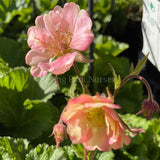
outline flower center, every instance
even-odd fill
[[[62,56],[67,53],[70,53],[72,49],[69,47],[71,39],[72,39],[72,37],[71,33],[67,32],[62,33],[61,31],[59,34],[58,32],[55,36],[54,34],[54,42],[52,48],[53,53],[54,51],[54,56]]]
[[[87,111],[87,117],[88,121],[90,121],[93,126],[104,127],[106,126],[105,121],[105,113],[103,109],[101,108],[88,108]]]

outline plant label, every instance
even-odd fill
[[[143,11],[142,24],[143,42],[143,47],[142,52],[146,55],[149,51],[149,59],[152,63],[154,65],[158,68],[159,72],[160,70],[160,34],[160,2],[157,0],[143,0]]]

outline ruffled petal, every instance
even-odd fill
[[[109,124],[107,133],[110,134],[109,143],[113,149],[118,149],[123,147],[123,143],[124,144],[128,145],[130,142],[130,138],[126,135],[125,134],[125,129],[121,123],[121,121],[119,121],[119,117],[116,112],[110,109],[110,111],[106,112],[105,118],[106,122],[106,124]]]
[[[49,44],[53,43],[53,39],[47,35],[45,31],[41,29],[34,27],[30,27],[28,31],[28,39],[27,41],[30,48],[33,49],[39,50],[43,52],[48,52],[50,50],[50,46]]]
[[[96,102],[92,103],[85,103],[86,108],[87,107],[98,108],[104,107],[103,108],[105,107],[108,108],[116,109],[120,109],[120,106],[110,103],[109,103]]]
[[[97,101],[105,103],[112,103],[113,101],[114,100],[107,98],[109,97],[100,96],[97,92],[97,96],[96,94],[93,98],[96,102]]]
[[[88,141],[92,136],[92,131],[90,127],[88,127],[88,124],[86,115],[85,111],[84,111],[80,110],[82,111],[77,111],[72,117],[68,119],[68,117],[66,117],[67,119],[67,121],[66,121],[63,119],[66,124],[67,124],[67,131],[70,136],[71,140],[73,143],[77,144]]]
[[[74,3],[70,2],[72,3],[67,3],[64,5],[63,12],[64,17],[63,18],[68,24],[68,31],[71,33],[73,33],[77,19],[78,15],[79,15],[80,9],[78,5]]]
[[[46,75],[47,73],[47,71],[42,70],[38,67],[35,66],[31,67],[31,71],[30,69],[31,74],[35,77],[42,77]]]
[[[60,34],[58,32],[61,25],[63,16],[62,12],[62,8],[59,6],[58,6],[53,9],[55,10],[50,11],[48,15],[47,13],[44,17],[44,19],[45,25],[48,31],[53,38],[57,38],[57,36],[55,36]]]
[[[88,141],[88,138],[89,140],[92,136],[92,132],[90,128],[87,128],[86,124],[83,120],[84,123],[83,124],[85,125],[81,126],[81,122],[83,122],[78,120],[80,119],[77,119],[74,121],[76,125],[73,125],[73,126],[69,124],[67,128],[67,131],[70,136],[70,138],[72,142],[72,143],[77,144],[78,144]]]
[[[81,129],[78,125],[79,121],[77,120],[73,121],[76,123],[74,125],[68,124],[67,128],[67,132],[69,135],[72,142],[72,143],[77,144],[81,143]]]
[[[81,12],[80,12],[76,22],[75,31],[74,29],[74,34],[77,33],[89,33],[91,30],[92,26],[92,22],[89,16],[85,16],[87,15],[83,13],[85,11]]]
[[[50,62],[50,67],[49,72],[51,72],[56,75],[64,74],[66,72],[70,69],[73,64],[74,61],[77,53],[75,52],[74,52],[71,54],[69,53],[65,55],[60,57],[56,60],[51,63]]]
[[[82,51],[86,50],[93,40],[94,39],[94,35],[92,31],[91,32],[92,23],[91,19],[87,16],[83,16],[77,19],[77,20],[75,32],[74,31],[73,37],[70,44],[70,47],[78,50]]]
[[[26,62],[26,64],[31,65],[29,66],[34,66],[38,64],[40,62],[45,62],[49,61],[49,57],[45,54],[39,51],[35,50],[30,50],[27,54],[25,58]]]
[[[125,134],[124,130],[119,129],[119,135],[116,140],[111,146],[114,150],[115,148],[115,150],[123,147],[123,144],[128,145],[130,144],[130,138],[126,135]]]
[[[64,122],[72,117],[75,118],[75,117],[77,113],[81,114],[81,112],[83,112],[86,108],[83,103],[88,102],[93,102],[93,100],[91,96],[89,95],[82,95],[76,98],[74,98],[68,101],[68,103],[62,115],[63,118],[61,119],[64,119]]]
[[[62,112],[62,116],[61,116],[63,121],[67,124],[71,121],[73,120],[73,122],[76,118],[81,117],[83,117],[86,113],[85,112],[85,108],[82,106],[78,106],[72,105],[74,106],[66,107],[63,113]]]
[[[69,106],[73,104],[81,104],[94,102],[93,98],[92,97],[92,96],[85,94],[83,94],[78,97],[74,98],[70,100],[69,99],[68,106]]]
[[[36,27],[41,29],[45,30],[45,26],[43,18],[45,16],[40,15],[42,16],[37,16],[35,21]]]
[[[117,112],[110,108],[108,108],[104,106],[103,107],[104,112],[105,110],[106,117],[109,117],[107,116],[112,117],[113,120],[119,122],[121,122],[121,120],[117,113]]]
[[[92,32],[90,33],[81,33],[83,34],[79,33],[74,34],[74,35],[71,41],[70,46],[71,48],[76,49],[81,51],[85,51],[89,46],[93,40],[94,38],[94,36]]]
[[[41,69],[42,70],[47,71],[51,68],[50,67],[49,63],[41,62],[38,64],[39,69],[40,67]]]
[[[98,150],[107,152],[110,151],[110,147],[108,141],[108,135],[106,133],[106,128],[104,127],[92,127],[92,136],[88,141],[83,143],[84,147],[89,150],[92,151],[98,149]]]

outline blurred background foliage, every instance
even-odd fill
[[[71,160],[82,159],[83,155],[83,149],[81,145],[67,145],[71,143],[67,139],[62,145],[63,147],[59,150],[54,146],[55,142],[53,137],[48,138],[52,131],[52,127],[57,123],[62,110],[70,96],[78,96],[82,91],[78,78],[73,69],[63,75],[58,76],[58,80],[60,88],[56,85],[54,75],[48,74],[44,77],[40,78],[35,78],[30,75],[29,69],[25,62],[25,56],[29,49],[27,42],[27,29],[34,24],[36,16],[47,13],[57,5],[63,5],[63,0],[0,0],[0,96],[0,159],[4,160],[9,159],[23,160],[48,159],[56,160],[58,156],[63,159]],[[108,64],[112,64],[116,72],[122,79],[129,74],[131,61],[137,64],[137,52],[132,47],[133,41],[128,43],[123,39],[126,37],[133,39],[126,31],[129,26],[133,27],[137,24],[141,24],[142,10],[142,0],[94,0],[93,30],[95,34],[94,45],[94,76],[91,80],[88,71],[89,64],[78,64],[81,74],[86,85],[89,86],[90,81],[94,81],[94,92],[106,93],[106,85],[113,93],[114,87],[112,71]],[[132,126],[145,128],[146,132],[137,136],[131,140],[131,145],[127,146],[119,150],[106,153],[96,152],[95,160],[111,159],[122,160],[158,160],[160,157],[159,148],[160,150],[160,133],[159,120],[155,118],[151,121],[147,121],[143,118],[132,115],[140,110],[142,101],[147,96],[144,88],[140,81],[134,80],[128,82],[119,92],[114,102],[118,104],[123,108],[118,111],[124,119]],[[88,10],[88,0],[67,0],[67,2],[74,2],[80,5],[80,7]],[[137,39],[135,44],[142,41]],[[88,56],[88,52],[85,52],[86,56]],[[138,31],[137,37],[140,36]]]

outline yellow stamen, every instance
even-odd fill
[[[105,121],[105,113],[103,109],[101,108],[88,108],[87,111],[87,118],[89,122],[90,120],[90,123],[94,126],[101,127],[105,127],[106,126]]]

